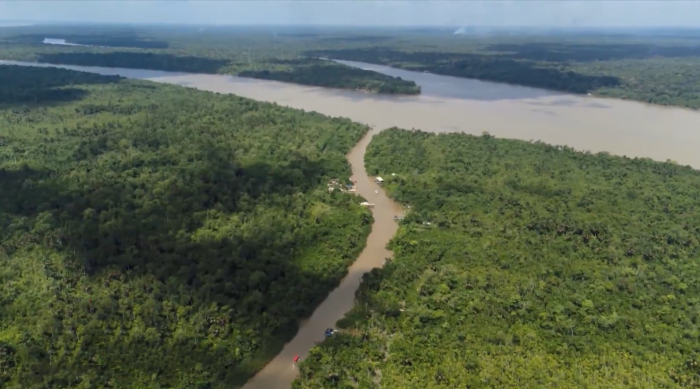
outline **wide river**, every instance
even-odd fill
[[[478,134],[486,131],[498,137],[534,140],[596,152],[605,151],[615,154],[650,158],[663,161],[669,159],[700,169],[700,113],[683,109],[661,107],[632,102],[578,96],[524,87],[405,71],[382,66],[341,61],[348,64],[415,81],[422,87],[422,96],[382,96],[350,91],[334,90],[228,76],[176,73],[142,70],[71,66],[60,67],[109,75],[117,75],[174,84],[216,92],[227,93],[334,116],[346,117],[372,126],[374,130],[361,140],[348,155],[354,178],[357,182],[357,192],[373,204],[374,223],[365,248],[341,283],[300,327],[298,334],[277,356],[246,385],[244,389],[289,389],[296,373],[291,361],[296,354],[303,359],[315,343],[323,340],[325,328],[331,327],[352,307],[355,292],[364,273],[383,264],[385,259],[393,254],[384,248],[399,227],[392,218],[401,212],[400,207],[388,198],[364,171],[364,154],[372,136],[382,130],[393,126],[435,132],[459,132]],[[0,64],[16,64],[36,66],[56,66],[40,64],[0,61]]]
[[[700,113],[684,109],[655,106],[634,102],[573,95],[531,88],[399,70],[377,65],[343,62],[416,81],[422,88],[423,94],[419,96],[383,96],[343,90],[335,90],[229,76],[174,73],[157,71],[73,66],[60,66],[66,68],[164,82],[224,93],[231,93],[241,96],[335,116],[341,116],[382,129],[394,126],[436,132],[462,132],[478,135],[485,131],[499,137],[541,141],[557,145],[567,145],[580,150],[605,151],[620,155],[647,157],[663,161],[671,159],[681,164],[700,168]],[[10,61],[0,62],[22,64]]]

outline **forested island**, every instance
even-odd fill
[[[160,70],[231,74],[318,86],[372,91],[377,93],[420,94],[420,87],[411,81],[383,76],[376,72],[353,69],[329,62],[322,68],[311,58],[325,57],[385,65],[410,70],[514,84],[566,92],[627,99],[650,103],[700,109],[700,35],[692,31],[653,32],[642,34],[638,31],[551,34],[510,35],[505,33],[456,35],[449,31],[430,29],[315,28],[307,31],[302,28],[263,28],[221,27],[206,29],[184,26],[157,27],[153,26],[33,26],[0,30],[0,59],[27,61],[62,61],[66,64],[127,67]],[[43,37],[64,39],[68,42],[102,47],[66,47],[41,45]],[[82,53],[98,54],[85,57]]]
[[[306,58],[291,60],[279,60],[271,61],[279,68],[271,70],[264,70],[254,71],[246,70],[238,72],[238,76],[280,81],[331,88],[352,89],[373,93],[390,94],[415,95],[421,93],[421,88],[413,81],[404,80],[399,77],[394,77],[325,60],[314,58]]]
[[[700,202],[700,172],[668,162],[578,152],[567,147],[459,134],[435,134],[391,129],[374,137],[365,156],[368,173],[385,176],[385,188],[397,201],[412,206],[391,246],[396,256],[384,267],[365,276],[355,307],[339,324],[346,329],[314,349],[303,363],[293,388],[526,388],[534,387],[591,388],[687,388],[700,386],[700,298],[700,263]]]
[[[559,67],[522,61],[518,61],[493,55],[473,54],[462,54],[439,52],[411,52],[380,48],[369,48],[367,49],[346,49],[308,52],[309,55],[325,56],[329,58],[379,64],[420,72],[428,72],[437,74],[529,86],[553,90],[558,90],[573,93],[588,93],[604,87],[614,88],[622,84],[618,78],[609,76],[595,76],[582,74],[569,70],[562,71]]]
[[[0,387],[9,389],[48,388],[237,388],[265,364],[296,331],[298,319],[307,316],[347,272],[347,268],[364,246],[373,218],[353,194],[327,191],[326,184],[331,178],[345,179],[351,173],[344,154],[368,131],[365,125],[236,97],[153,83],[52,68],[0,66],[0,286]]]
[[[100,44],[113,46],[85,47],[47,45],[37,42],[39,35],[22,35],[18,37],[8,37],[5,43],[0,42],[0,59],[70,65],[110,67],[213,74],[226,74],[314,86],[364,91],[374,93],[412,95],[420,94],[421,90],[415,82],[381,74],[373,71],[355,68],[334,62],[294,55],[278,58],[272,53],[259,57],[253,62],[248,54],[243,55],[239,52],[220,53],[209,49],[204,57],[198,50],[191,49],[155,50],[159,48],[167,48],[167,43],[139,38],[127,38],[102,34],[94,37],[78,35],[57,35],[73,42],[84,44]]]
[[[697,38],[679,43],[658,38],[647,37],[650,43],[640,44],[631,37],[582,37],[573,40],[547,36],[543,37],[506,38],[431,37],[420,44],[400,43],[378,47],[362,47],[306,51],[307,55],[378,64],[414,71],[500,82],[579,94],[593,93],[597,96],[619,98],[657,104],[700,109],[700,51]]]
[[[181,72],[218,74],[216,73],[233,74],[243,77],[272,80],[306,85],[355,90],[386,94],[420,94],[420,87],[411,81],[349,66],[330,61],[313,58],[305,58],[285,60],[272,59],[265,64],[255,68],[260,70],[252,70],[244,64],[236,64],[229,61],[196,57],[154,53],[116,52],[103,53],[76,52],[39,55],[36,62],[58,64],[145,69]]]

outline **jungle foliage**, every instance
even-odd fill
[[[399,77],[394,77],[362,69],[352,67],[321,59],[306,58],[291,60],[274,60],[270,62],[282,68],[276,70],[242,71],[238,73],[238,76],[273,80],[293,83],[333,88],[351,89],[384,94],[420,94],[421,88],[413,81],[403,80]]]
[[[519,38],[474,38],[435,37],[421,44],[383,44],[379,47],[336,48],[329,50],[311,50],[306,54],[326,57],[379,64],[416,71],[514,84],[574,93],[590,93],[601,96],[628,99],[663,105],[669,105],[700,109],[700,53],[698,37],[688,37],[689,41],[677,42],[649,36],[643,39],[651,43],[640,44],[631,37],[610,37],[604,36],[559,38],[547,36]]]
[[[196,73],[227,74],[308,85],[364,91],[385,94],[420,94],[420,88],[415,82],[381,74],[373,71],[355,68],[330,61],[301,57],[299,50],[286,54],[275,49],[275,46],[263,46],[260,52],[251,54],[248,47],[232,48],[233,42],[224,50],[215,50],[216,42],[189,42],[186,38],[170,35],[160,38],[143,37],[137,34],[117,31],[88,30],[82,34],[70,33],[58,29],[53,33],[50,29],[42,34],[33,33],[6,37],[4,42],[0,41],[0,59],[87,66],[115,67]],[[88,47],[44,45],[42,36],[47,34],[55,38],[65,39],[69,43],[99,46]],[[183,47],[172,45],[166,40],[181,39]],[[239,37],[229,36],[232,40]]]
[[[240,385],[274,355],[296,331],[298,319],[307,316],[346,273],[346,269],[362,248],[371,225],[371,214],[351,194],[327,193],[326,180],[350,175],[345,154],[368,129],[348,121],[237,97],[172,86],[51,68],[0,66],[0,355],[0,387],[10,389],[73,388],[232,388]]]
[[[167,42],[150,39],[145,39],[133,34],[120,34],[100,33],[87,35],[85,34],[59,34],[52,34],[48,37],[42,34],[25,34],[12,38],[17,42],[23,42],[37,44],[42,44],[45,38],[56,39],[63,39],[67,43],[91,46],[118,47],[163,49],[170,47]]]
[[[356,75],[344,67],[324,69],[324,77],[313,77],[316,70],[310,57],[327,57],[380,64],[411,70],[515,84],[575,93],[583,93],[698,109],[700,105],[700,37],[697,29],[574,32],[560,31],[550,33],[527,31],[510,34],[506,31],[493,31],[483,34],[466,28],[463,35],[438,29],[372,28],[233,27],[157,26],[124,27],[118,26],[32,26],[0,29],[0,59],[31,60],[47,54],[84,52],[107,53],[146,52],[164,56],[153,59],[153,63],[183,62],[167,56],[187,57],[227,62],[217,72],[240,74],[284,81],[353,89],[366,89],[367,85],[382,82],[387,93],[414,94],[416,86],[405,80],[380,80],[379,73],[369,72]],[[97,39],[110,48],[59,47],[36,44],[40,37],[66,38],[75,42]],[[159,42],[163,48],[141,48],[147,45],[132,42]],[[298,66],[278,63],[287,60],[299,61]],[[128,58],[142,67],[143,62]],[[157,70],[171,70],[173,66],[168,66]],[[120,45],[119,40],[132,43]]]
[[[578,152],[566,147],[460,134],[433,134],[391,129],[374,137],[365,156],[368,172],[386,177],[386,189],[396,200],[412,207],[391,245],[396,258],[365,276],[354,308],[338,325],[348,329],[315,348],[303,363],[295,388],[599,388],[700,388],[700,226],[700,172],[673,163]]]
[[[215,74],[228,64],[227,60],[203,58],[192,56],[181,56],[168,54],[145,52],[107,52],[103,53],[85,52],[71,52],[69,53],[58,53],[42,54],[37,56],[37,62],[43,63],[122,68],[128,68],[195,73],[204,73]]]
[[[617,78],[606,76],[591,76],[525,61],[516,61],[511,59],[479,54],[458,54],[439,52],[407,52],[388,49],[377,48],[375,49],[346,49],[312,52],[308,54],[313,55],[326,56],[331,58],[362,62],[377,63],[413,71],[428,72],[445,75],[524,85],[574,93],[586,93],[602,87],[616,87],[621,83]]]

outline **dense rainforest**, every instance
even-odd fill
[[[602,31],[593,33],[548,33],[508,34],[503,32],[458,34],[437,29],[408,29],[264,27],[238,27],[150,26],[130,27],[39,26],[0,29],[0,59],[29,60],[57,60],[50,55],[62,54],[64,60],[78,61],[78,53],[97,53],[90,61],[108,66],[119,57],[123,66],[153,69],[227,73],[321,86],[370,90],[382,93],[416,94],[420,87],[407,80],[385,79],[373,71],[354,72],[345,67],[319,68],[311,57],[325,57],[374,63],[411,70],[515,84],[575,93],[583,93],[698,109],[700,105],[700,36],[696,30],[656,31],[621,31],[613,34]],[[93,48],[40,45],[41,37],[60,38],[75,43],[84,43],[110,47]],[[152,54],[147,58],[133,54]]]
[[[276,70],[244,71],[239,72],[238,76],[280,81],[332,88],[352,89],[384,94],[398,94],[411,95],[420,94],[421,88],[413,81],[403,80],[399,77],[394,77],[362,69],[352,67],[321,59],[305,58],[290,60],[274,60],[273,63],[283,68]]]
[[[51,68],[0,66],[0,375],[0,387],[9,389],[70,388],[235,388],[263,366],[296,331],[298,319],[307,316],[343,276],[364,245],[372,216],[352,194],[327,192],[327,180],[348,177],[350,170],[344,154],[367,132],[367,127],[347,121],[232,96],[167,85]]]
[[[310,58],[282,60],[270,59],[262,70],[249,70],[244,66],[233,73],[241,77],[264,79],[307,85],[356,90],[387,94],[420,94],[420,88],[414,82],[325,60]],[[62,53],[39,55],[38,62],[44,63],[145,69],[199,73],[217,73],[230,71],[230,61],[203,58],[191,56],[179,56],[167,54],[123,52],[112,52],[110,53]]]
[[[63,39],[66,43],[79,45],[109,47],[122,47],[152,49],[164,49],[169,47],[168,42],[159,41],[151,39],[138,37],[132,34],[106,33],[101,31],[95,34],[61,34],[55,35],[50,33],[51,37],[43,34],[25,34],[13,37],[13,41],[35,44],[42,44],[46,38],[53,39]]]
[[[390,246],[396,255],[387,265],[366,275],[357,294],[357,305],[338,325],[347,329],[313,349],[302,365],[294,388],[568,388],[700,388],[700,204],[700,172],[674,163],[578,152],[566,147],[461,134],[436,134],[390,129],[374,137],[365,156],[368,173],[386,176],[385,188],[397,201],[412,206]]]
[[[205,43],[203,54],[200,47],[171,48],[168,42],[155,39],[129,35],[117,32],[107,33],[98,30],[91,34],[44,33],[71,43],[89,45],[98,47],[80,47],[43,44],[42,34],[27,34],[5,37],[4,42],[0,40],[0,59],[86,66],[114,67],[212,74],[227,74],[307,85],[356,90],[385,94],[420,94],[420,87],[412,81],[385,75],[372,71],[355,68],[330,61],[301,57],[297,54],[280,56],[278,51],[271,50],[252,59],[250,53],[231,50],[220,52],[208,49]]]
[[[479,54],[458,54],[439,52],[409,52],[379,48],[370,49],[346,49],[310,52],[310,55],[326,56],[331,58],[361,62],[376,63],[413,71],[427,72],[450,76],[461,77],[523,85],[575,93],[587,93],[603,87],[616,87],[620,85],[620,80],[614,77],[606,76],[591,76],[535,63]]]
[[[401,43],[394,46],[348,48],[306,51],[307,55],[379,64],[415,71],[514,84],[574,93],[591,93],[599,96],[620,98],[664,105],[669,105],[700,109],[700,52],[698,39],[682,44],[663,41],[656,42],[651,36],[647,38],[653,42],[646,45],[627,41],[608,43],[610,39],[603,36],[588,42],[582,37],[573,41],[548,37],[531,37],[524,41],[520,38],[502,39],[490,43],[488,38],[478,43],[477,39],[445,37],[441,40],[434,37],[430,44],[414,45]]]

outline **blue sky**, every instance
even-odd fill
[[[400,25],[431,25],[530,26],[625,27],[648,26],[700,26],[700,0],[684,1],[653,1],[555,0],[547,1],[525,0],[501,1],[479,1],[475,0],[455,1],[416,0],[410,1],[373,1],[367,0],[345,1],[267,1],[263,0],[253,1],[149,1],[143,0],[121,1],[93,0],[71,1],[0,1],[0,20],[67,21],[94,22],[226,24],[310,24],[395,26]]]

